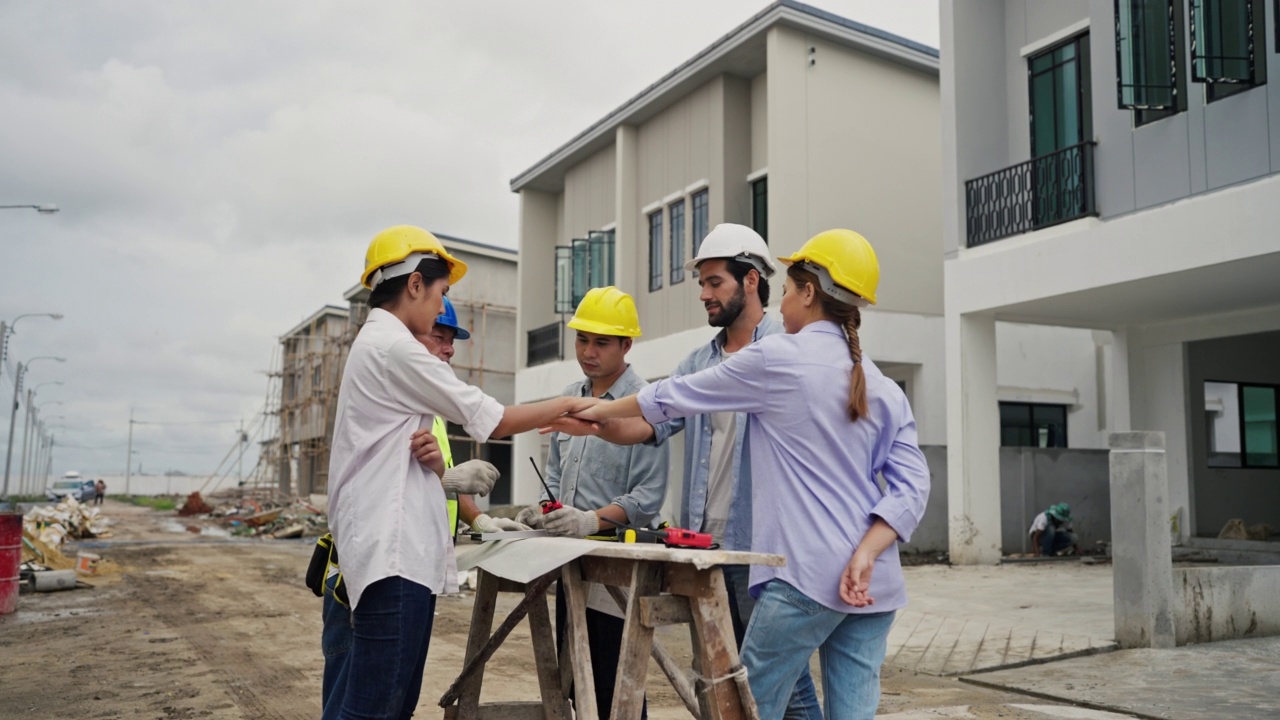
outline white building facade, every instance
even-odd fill
[[[1092,378],[1092,413],[1083,401],[1069,432],[1090,434],[1101,448],[1109,431],[1158,430],[1166,433],[1172,533],[1176,539],[1215,534],[1228,518],[1280,526],[1280,461],[1276,417],[1280,375],[1280,233],[1280,91],[1267,82],[1280,71],[1274,40],[1279,20],[1273,3],[1248,0],[967,0],[963,3],[941,2],[941,65],[949,538],[952,562],[991,563],[1001,556],[999,453],[1009,345],[1004,323],[1027,324],[1020,332],[1056,337],[1062,327],[1089,333],[1093,351],[1064,361],[1064,370]]]

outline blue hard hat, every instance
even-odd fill
[[[466,340],[470,338],[471,334],[465,329],[458,324],[456,312],[450,300],[446,295],[443,299],[443,310],[436,320],[436,324],[453,329],[455,332],[455,340]]]

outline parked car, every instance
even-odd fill
[[[49,500],[56,502],[66,497],[73,497],[80,502],[92,502],[96,496],[95,480],[83,478],[76,472],[72,471],[67,473],[60,479],[52,483],[46,490],[46,495]]]

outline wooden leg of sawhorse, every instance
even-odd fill
[[[560,674],[553,631],[544,594],[542,601],[532,606],[528,616],[545,720],[568,720],[570,716],[565,695],[562,691]]]
[[[693,639],[700,678],[696,684],[703,715],[709,720],[759,720],[758,712],[741,665],[731,619],[723,576],[721,569],[696,570],[689,566],[684,566],[673,572],[684,577],[672,578],[672,591],[679,587],[688,598],[693,619]]]
[[[628,600],[624,609],[625,619],[614,692],[610,715],[611,720],[640,720],[643,707],[649,657],[652,651],[654,628],[642,622],[640,599],[658,594],[661,589],[663,568],[659,563],[639,562],[633,565]]]
[[[464,665],[480,654],[489,639],[493,625],[500,579],[480,569],[478,573],[478,581]],[[479,703],[482,685],[484,668],[480,667],[464,684],[458,702],[457,717],[467,720],[479,717]]]
[[[561,588],[566,594],[568,625],[565,640],[570,649],[569,658],[574,684],[576,720],[599,720],[586,622],[587,585],[583,579],[580,563],[576,560],[562,567]],[[567,670],[562,666],[561,673]]]

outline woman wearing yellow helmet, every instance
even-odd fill
[[[437,415],[459,425],[477,442],[536,428],[580,406],[582,399],[563,397],[529,405],[508,407],[458,379],[447,363],[430,354],[414,335],[429,334],[442,310],[444,294],[466,273],[466,265],[451,255],[433,235],[419,228],[398,225],[377,235],[369,246],[362,282],[371,289],[369,315],[349,350],[340,387],[330,460],[330,520],[352,609],[353,634],[340,710],[340,717],[409,717],[416,706],[430,638],[436,595],[456,589],[456,568],[444,492],[487,495],[497,477],[493,472],[447,474],[430,429]]]
[[[826,718],[873,718],[879,700],[879,672],[895,610],[907,604],[896,540],[908,540],[923,515],[929,491],[929,471],[918,445],[913,414],[901,389],[862,354],[859,337],[861,307],[874,303],[879,271],[872,247],[857,232],[834,230],[818,234],[783,262],[789,265],[781,307],[786,333],[762,338],[719,365],[694,374],[657,381],[630,398],[601,403],[574,416],[591,421],[640,415],[653,424],[706,412],[747,412],[751,465],[752,517],[732,517],[730,523],[750,523],[753,550],[786,556],[785,568],[752,566],[750,586],[758,602],[743,643],[742,658],[762,719],[780,719],[792,690],[815,650],[820,652]]]

